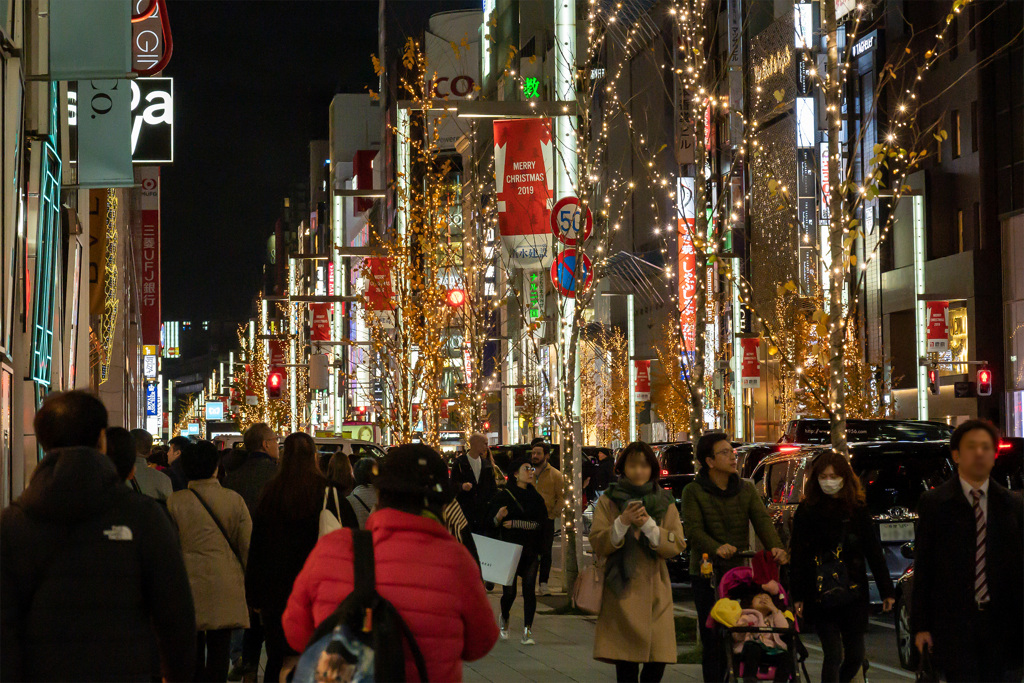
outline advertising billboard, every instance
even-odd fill
[[[495,143],[495,174],[499,228],[503,242],[510,255],[512,265],[522,268],[542,268],[550,265],[553,255],[549,220],[553,197],[553,144],[551,119],[547,118],[497,120],[493,123]]]

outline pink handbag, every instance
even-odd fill
[[[596,562],[584,569],[578,576],[574,587],[572,599],[576,608],[593,614],[599,614],[601,609],[605,572],[603,566],[598,566]]]

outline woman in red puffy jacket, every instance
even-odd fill
[[[383,460],[375,484],[379,492],[377,509],[368,519],[366,528],[373,534],[377,592],[395,606],[411,630],[425,660],[430,681],[462,681],[462,661],[478,660],[491,650],[498,638],[497,626],[480,577],[480,570],[465,547],[452,537],[440,521],[443,507],[452,497],[447,469],[439,455],[427,446],[416,444],[393,448]],[[289,645],[301,653],[318,624],[331,615],[354,588],[352,537],[349,529],[341,529],[320,539],[295,582],[282,622]],[[407,650],[406,663],[407,680],[418,680],[415,665]]]

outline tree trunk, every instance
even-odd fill
[[[705,118],[701,103],[694,106],[695,154],[694,206],[695,227],[692,238],[694,247],[696,282],[694,306],[695,310],[695,345],[688,384],[690,396],[690,440],[695,443],[703,432],[705,396],[704,383],[706,361],[705,357],[706,313],[707,293],[706,289],[707,271],[707,180],[706,175]],[[696,102],[702,101],[695,97]]]
[[[581,521],[581,488],[578,482],[582,464],[576,448],[576,427],[579,417],[574,414],[576,365],[579,343],[580,310],[578,301],[574,308],[572,323],[573,327],[564,367],[565,405],[560,422],[563,437],[561,455],[561,472],[566,483],[566,490],[562,497],[567,500],[563,516],[571,515],[573,520],[571,524],[563,524],[564,563],[563,570],[563,589],[570,594],[579,572],[578,549],[577,520]]]
[[[841,174],[839,139],[841,124],[842,89],[840,76],[835,2],[821,2],[822,25],[827,41],[825,101],[828,124],[828,166],[830,182],[829,196],[823,200],[829,202],[830,214],[829,243],[831,253],[829,305],[829,412],[831,432],[831,443],[834,450],[848,456],[846,432],[844,352],[845,331],[843,309],[843,296],[847,271],[844,238],[846,231],[846,218],[844,208],[844,179]]]

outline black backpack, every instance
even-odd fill
[[[363,530],[352,530],[355,584],[353,591],[341,603],[336,610],[316,628],[299,660],[292,680],[296,683],[313,683],[318,680],[329,680],[390,683],[406,680],[404,642],[408,641],[420,680],[428,681],[425,661],[412,633],[395,607],[377,593],[372,532]]]
[[[816,601],[823,608],[837,608],[850,604],[856,599],[860,585],[851,581],[848,567],[843,558],[843,542],[846,537],[847,523],[843,521],[840,543],[832,550],[815,556],[816,575],[815,577]]]

